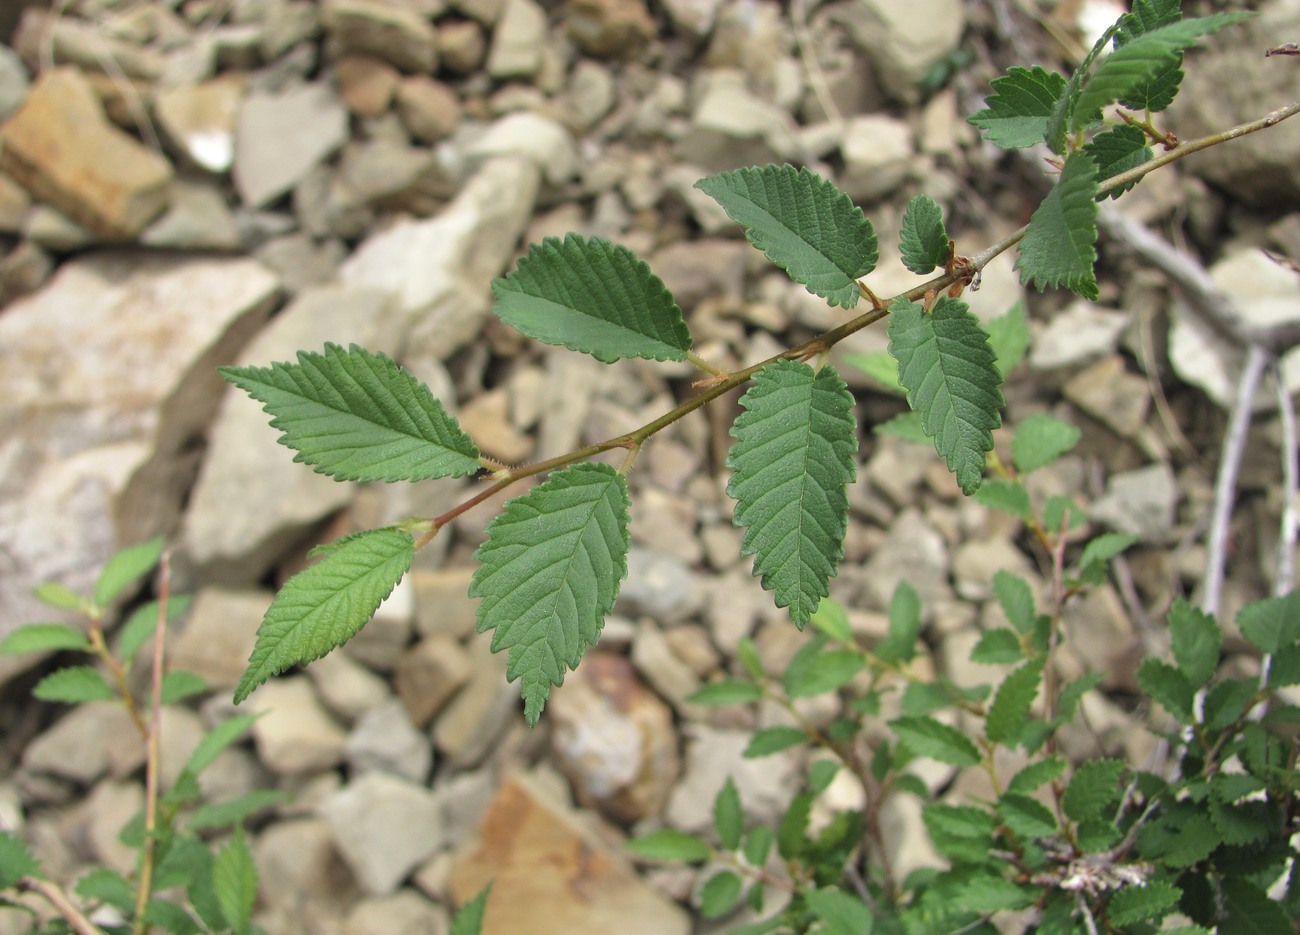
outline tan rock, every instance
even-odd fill
[[[446,703],[468,680],[472,671],[472,661],[460,644],[450,636],[442,635],[422,640],[406,652],[398,662],[394,674],[394,686],[413,723],[421,727],[426,726]]]
[[[455,129],[461,117],[461,105],[455,92],[448,86],[424,76],[411,76],[401,82],[396,91],[397,108],[403,124],[412,137],[421,142],[432,143],[449,136]]]
[[[394,67],[381,59],[371,55],[348,54],[335,63],[335,80],[339,94],[351,112],[360,116],[373,117],[381,115],[389,109],[401,75]]]
[[[7,175],[0,174],[0,234],[17,234],[22,230],[25,218],[31,205],[31,197],[23,187]]]
[[[637,877],[629,863],[575,813],[553,797],[536,778],[520,775],[506,779],[484,818],[478,839],[461,849],[452,870],[451,892],[458,905],[469,901],[491,880],[493,887],[482,926],[483,935],[527,932],[534,935],[606,935],[610,932],[634,930],[669,935],[691,931],[688,913]]]
[[[272,680],[261,686],[251,697],[251,708],[261,716],[252,728],[260,760],[274,772],[282,774],[303,773],[331,768],[342,762],[346,735],[342,729],[323,707],[308,678],[301,675]]]
[[[493,654],[489,652],[489,641],[485,635],[472,641],[469,647],[474,666],[470,680],[440,714],[433,726],[433,738],[438,750],[454,765],[462,768],[471,767],[480,763],[496,742],[517,706],[518,686],[505,681],[506,660],[505,653]]]
[[[437,29],[436,45],[442,67],[451,72],[458,74],[469,74],[481,66],[487,45],[482,27],[476,22],[468,20],[444,24]]]
[[[196,596],[183,628],[170,642],[167,659],[170,669],[186,670],[200,675],[215,689],[233,688],[241,678],[254,645],[257,631],[273,596],[268,592],[253,590],[231,590],[220,588],[204,588]]]
[[[470,636],[475,630],[478,600],[468,598],[468,590],[476,565],[432,570],[414,569],[409,576],[415,596],[416,631],[425,636],[444,634],[460,639]]]
[[[431,23],[406,5],[385,3],[380,0],[328,0],[323,11],[323,22],[328,32],[346,50],[374,54],[406,72],[432,73],[437,65],[435,32]]]
[[[231,169],[234,159],[234,140],[237,115],[245,84],[242,75],[227,74],[214,80],[191,86],[180,86],[159,91],[155,100],[155,111],[160,126],[170,142],[195,165],[212,173],[225,173]]]
[[[584,50],[591,54],[602,57],[627,57],[633,55],[654,38],[656,31],[655,23],[642,0],[570,0],[566,5],[566,23],[569,36]]]
[[[33,87],[23,107],[0,128],[0,167],[35,195],[86,226],[107,237],[131,238],[166,207],[172,171],[165,159],[110,124],[88,81],[72,69],[57,69],[42,76]]]

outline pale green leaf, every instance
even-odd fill
[[[968,118],[968,122],[982,130],[990,141],[1004,149],[1029,147],[1044,141],[1047,130],[1047,122],[1066,86],[1066,78],[1055,72],[1049,72],[1038,66],[1030,68],[1013,66],[1002,76],[992,80],[991,87],[995,93],[986,98],[987,107]]]
[[[173,704],[192,697],[206,693],[210,690],[208,683],[200,676],[194,673],[186,671],[173,671],[165,674],[162,681],[161,692],[161,704]]]
[[[1104,31],[1096,40],[1087,54],[1071,75],[1047,119],[1046,130],[1046,142],[1052,152],[1063,156],[1066,152],[1067,137],[1071,134],[1072,118],[1084,83],[1090,75],[1093,65],[1101,54],[1109,45],[1119,29],[1120,23],[1116,22]]]
[[[83,665],[66,667],[55,671],[40,680],[32,690],[32,696],[41,700],[73,704],[94,701],[109,701],[117,699],[117,695],[100,673],[92,667]]]
[[[920,275],[928,274],[936,268],[945,266],[949,258],[951,243],[943,221],[942,207],[936,202],[924,194],[918,194],[911,199],[905,209],[900,232],[900,251],[903,263],[911,271]]]
[[[755,702],[762,699],[762,690],[759,685],[749,681],[731,680],[720,680],[722,681],[708,683],[688,696],[687,700],[692,703],[708,706],[720,706]]]
[[[222,721],[205,734],[186,761],[185,770],[197,777],[215,759],[217,755],[245,734],[260,716],[255,714],[243,714],[234,716]]]
[[[844,356],[844,362],[856,368],[886,389],[895,392],[903,392],[901,385],[898,381],[898,363],[886,350],[867,353],[852,354]]]
[[[737,418],[730,433],[736,439],[726,462],[733,472],[726,492],[737,501],[734,524],[745,528],[741,554],[755,556],[754,569],[765,589],[772,590],[777,607],[788,607],[792,619],[802,628],[829,592],[829,581],[836,573],[848,518],[847,485],[854,480],[857,439],[852,396],[831,366],[817,371],[800,362],[781,360],[762,369],[739,403],[746,411]]]
[[[118,655],[125,667],[129,667],[142,647],[155,636],[160,615],[160,601],[151,600],[135,608],[120,629],[117,640]],[[171,595],[167,602],[167,620],[172,623],[188,612],[193,598],[189,595]]]
[[[712,875],[704,884],[700,892],[700,912],[705,919],[715,919],[729,912],[742,895],[743,881],[734,871],[722,870]]]
[[[826,887],[806,892],[805,899],[809,908],[822,922],[822,931],[828,935],[870,935],[874,927],[874,917],[872,911],[861,899],[835,887]]]
[[[1095,199],[1097,187],[1097,163],[1088,153],[1076,152],[1069,156],[1056,184],[1034,212],[1020,246],[1019,256],[1015,264],[1023,284],[1033,283],[1039,291],[1063,286],[1086,298],[1096,300],[1098,293],[1095,273],[1098,205]]]
[[[745,858],[752,866],[761,868],[765,863],[774,842],[774,836],[771,828],[765,825],[759,825],[748,832],[744,844],[743,853]]]
[[[991,665],[1013,664],[1022,660],[1025,654],[1017,634],[1008,628],[1000,627],[984,632],[971,652],[970,658],[972,662]]]
[[[1008,620],[1019,634],[1028,634],[1033,630],[1037,616],[1032,589],[1024,579],[1004,570],[995,573],[993,583],[995,595]]]
[[[293,799],[292,795],[284,790],[266,789],[255,789],[228,801],[204,804],[197,808],[186,823],[187,828],[192,831],[219,829],[233,826],[256,814],[272,807],[289,804]]]
[[[987,452],[993,448],[992,430],[1001,424],[1001,408],[1005,402],[999,387],[1001,380],[987,336],[963,302],[942,296],[930,311],[902,298],[892,304],[888,332],[890,340],[889,351],[899,362],[900,382],[906,387],[909,405],[922,416],[923,429],[933,438],[936,450],[943,456],[965,494],[972,494],[981,483]]]
[[[744,817],[739,791],[729,775],[714,800],[714,829],[723,850],[736,850],[739,846],[743,829]]]
[[[899,414],[873,427],[873,431],[876,435],[897,437],[908,442],[928,447],[932,445],[932,439],[924,430],[921,414],[910,410]]]
[[[45,582],[33,589],[33,596],[46,605],[57,609],[83,613],[90,609],[88,601],[71,590],[63,584],[56,582]]]
[[[980,870],[970,875],[958,884],[951,896],[952,906],[983,914],[1025,908],[1033,903],[1034,895],[1031,888],[1019,885],[989,870]]]
[[[974,499],[983,506],[1005,512],[1023,520],[1028,520],[1033,515],[1028,491],[1020,481],[995,477],[984,480],[974,495]]]
[[[236,826],[234,838],[216,854],[213,866],[213,877],[215,894],[222,913],[235,935],[246,935],[251,929],[251,919],[258,888],[258,873],[250,851],[246,844],[241,826]]]
[[[480,935],[492,886],[490,881],[483,889],[470,900],[462,905],[457,912],[452,922],[449,935]]]
[[[665,285],[630,249],[601,238],[569,233],[562,241],[554,236],[532,246],[513,272],[493,282],[496,316],[532,339],[589,354],[607,364],[622,358],[685,361],[692,340],[680,310]]]
[[[815,629],[836,641],[851,645],[854,641],[854,635],[847,614],[841,605],[830,599],[823,599],[809,620]]]
[[[1041,656],[1031,660],[1007,676],[998,688],[986,717],[985,734],[992,743],[1009,744],[1016,738],[1026,722],[1041,681],[1045,658]]]
[[[1125,926],[1145,920],[1161,918],[1175,909],[1182,894],[1179,888],[1169,883],[1158,881],[1152,881],[1140,886],[1127,886],[1115,891],[1106,905],[1105,916],[1113,926]]]
[[[23,841],[10,831],[0,829],[0,890],[6,890],[15,886],[22,877],[43,877],[40,866]]]
[[[155,567],[161,558],[164,542],[160,536],[145,542],[119,550],[106,563],[96,581],[94,599],[98,607],[105,607]]]
[[[836,690],[849,682],[867,666],[866,660],[860,652],[849,650],[837,650],[817,654],[801,659],[799,666],[792,661],[783,676],[783,686],[789,698],[809,697]]]
[[[316,471],[339,480],[376,481],[410,481],[475,474],[480,469],[478,449],[426,386],[385,355],[372,353],[354,345],[347,349],[326,343],[323,354],[299,351],[296,364],[275,362],[271,367],[220,368],[223,377],[263,404],[273,427],[281,431],[280,443],[297,451],[294,460],[312,465]]]
[[[1179,596],[1169,611],[1168,623],[1172,644],[1172,652],[1180,670],[1195,689],[1205,685],[1217,670],[1222,643],[1222,632],[1213,617],[1191,606],[1183,597]]]
[[[470,597],[483,598],[478,611],[477,632],[493,631],[491,651],[508,650],[507,679],[520,680],[526,721],[535,724],[554,685],[562,684],[566,669],[575,669],[587,647],[596,644],[606,615],[612,610],[627,569],[629,505],[626,479],[606,464],[579,464],[551,474],[548,480],[525,495],[512,499],[486,529],[486,540],[474,555],[481,564],[471,580]]]
[[[775,726],[759,729],[753,732],[742,756],[747,759],[762,758],[805,743],[809,740],[808,734],[800,728],[785,726]]]
[[[995,355],[995,363],[1000,374],[1005,378],[1023,358],[1029,344],[1030,333],[1026,311],[1023,301],[1017,301],[1006,313],[982,324],[988,336],[989,344]]]
[[[1045,414],[1036,414],[1025,419],[1017,425],[1013,438],[1012,447],[1013,460],[1018,470],[1023,474],[1032,472],[1050,464],[1077,445],[1082,435],[1078,428],[1053,416]]]
[[[641,835],[626,842],[626,848],[636,855],[647,859],[665,861],[683,861],[694,862],[708,859],[711,853],[710,847],[698,838],[686,833],[668,829],[664,829]]]
[[[888,637],[876,646],[874,654],[878,659],[890,663],[907,662],[915,657],[922,627],[922,609],[920,597],[915,588],[904,579],[900,579],[890,599]]]
[[[927,716],[907,716],[888,722],[900,739],[914,754],[961,767],[977,765],[981,759],[978,748],[963,732]]]
[[[1016,774],[1007,785],[1007,793],[1027,794],[1063,775],[1067,765],[1065,760],[1057,755],[1028,764]]]
[[[874,270],[878,254],[878,242],[871,224],[852,200],[829,182],[807,168],[771,165],[757,168],[744,168],[703,178],[695,184],[722,206],[731,218],[744,227],[747,238],[789,276],[834,306],[854,308],[860,295],[856,281]]]
[[[75,888],[76,894],[83,899],[101,902],[127,913],[134,913],[136,898],[135,889],[120,872],[102,867],[92,870],[79,879]]]
[[[1126,763],[1116,759],[1092,759],[1079,765],[1066,790],[1062,804],[1066,815],[1076,821],[1085,821],[1102,817],[1107,808],[1118,801],[1121,795],[1119,782],[1126,769]]]
[[[43,652],[67,650],[89,650],[90,642],[85,633],[78,629],[67,625],[51,623],[24,625],[10,632],[0,644],[0,655],[15,655],[32,652]]]
[[[281,588],[260,624],[247,668],[236,689],[233,700],[238,704],[267,679],[293,666],[313,661],[346,642],[360,630],[409,569],[415,550],[410,534],[396,528],[382,528],[347,537],[321,560],[290,578]]]
[[[1089,541],[1080,557],[1078,564],[1080,569],[1085,569],[1090,565],[1107,562],[1141,540],[1139,536],[1131,534],[1115,533],[1104,533]]]
[[[1262,652],[1273,653],[1300,640],[1300,593],[1293,592],[1285,596],[1261,600],[1249,604],[1238,613],[1237,622],[1243,636]]]

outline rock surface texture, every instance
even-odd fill
[[[31,589],[52,580],[85,594],[113,550],[161,534],[170,548],[173,588],[195,598],[168,638],[168,667],[200,674],[210,689],[168,713],[169,779],[203,730],[247,709],[264,715],[203,777],[204,800],[222,803],[259,787],[287,793],[248,825],[262,886],[255,921],[272,934],[446,933],[456,909],[492,880],[486,935],[717,932],[750,919],[702,920],[698,893],[711,868],[634,864],[622,842],[652,829],[711,834],[715,795],[731,779],[754,820],[777,822],[809,773],[803,751],[745,759],[753,728],[794,724],[776,704],[704,708],[690,697],[704,684],[738,676],[744,638],[774,675],[808,640],[751,577],[725,488],[734,394],[656,435],[633,471],[630,571],[598,645],[554,692],[539,728],[528,730],[504,660],[475,629],[474,556],[500,499],[473,508],[441,531],[370,623],[337,653],[266,683],[239,709],[229,704],[276,586],[306,566],[313,545],[414,516],[438,517],[485,489],[476,478],[393,485],[338,483],[293,460],[257,403],[219,380],[219,365],[268,365],[332,343],[386,353],[426,383],[491,457],[507,464],[545,460],[638,428],[698,392],[693,368],[628,359],[611,365],[524,340],[492,315],[492,280],[510,271],[528,243],[573,231],[605,237],[647,258],[679,302],[701,357],[729,371],[766,359],[849,319],[769,266],[695,180],[750,164],[789,161],[833,179],[866,209],[880,235],[881,264],[868,283],[882,297],[917,286],[894,249],[904,204],[921,191],[943,204],[959,252],[971,256],[1023,225],[1045,189],[1038,168],[992,152],[964,121],[1023,37],[1047,36],[1029,10],[1075,44],[1074,3],[972,4],[951,0],[183,0],[0,2],[0,639],[20,624],[55,619]],[[1102,302],[1027,291],[1005,255],[964,298],[985,323],[1022,302],[1035,337],[1027,360],[1004,383],[1009,427],[996,435],[1001,463],[1013,464],[1011,434],[1022,419],[1049,412],[1083,430],[1079,449],[1032,478],[1034,504],[1063,496],[1083,529],[1136,535],[1125,577],[1067,608],[1072,665],[1105,664],[1128,702],[1135,660],[1171,593],[1193,592],[1219,439],[1243,361],[1168,284],[1102,238]],[[872,432],[904,404],[854,362],[889,343],[878,325],[837,344],[832,358],[853,390],[862,439],[844,559],[832,588],[862,646],[883,640],[895,587],[906,580],[922,597],[926,651],[917,664],[966,686],[988,676],[965,662],[982,629],[1003,626],[993,575],[1012,567],[1049,595],[1052,562],[1020,520],[964,498],[932,450]],[[32,702],[28,690],[51,659],[0,655],[0,829],[19,832],[68,887],[94,862],[132,871],[118,832],[143,800],[143,753],[127,712],[101,701],[67,711]],[[1299,120],[1164,169],[1117,203],[1197,256],[1249,329],[1297,323]],[[1261,56],[1266,44],[1300,39],[1297,3],[1264,0],[1257,21],[1187,56],[1188,89],[1168,122],[1184,139],[1269,112],[1294,96],[1296,59]],[[1232,600],[1264,596],[1283,497],[1274,474],[1281,424],[1271,388],[1259,400],[1233,539]],[[893,796],[879,817],[905,871],[938,864],[913,797]],[[1114,714],[1116,743],[1088,738],[1084,757],[1114,756],[1135,729],[1096,691],[1086,702]],[[798,707],[801,725],[830,726],[852,690]],[[1061,50],[1035,37],[1034,60],[1065,71]],[[27,916],[0,907],[0,935],[27,932]],[[1300,359],[1293,350],[1281,369],[1290,393],[1300,388]],[[947,767],[917,772],[935,790],[953,778]],[[107,619],[154,595],[148,581]]]

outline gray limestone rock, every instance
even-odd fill
[[[428,737],[413,725],[404,705],[399,699],[393,699],[362,716],[349,734],[345,748],[345,755],[354,776],[369,771],[380,771],[418,783],[426,782],[433,762],[432,748]]]
[[[789,116],[779,108],[752,93],[747,87],[744,72],[730,69],[716,69],[700,77],[698,95],[689,126],[677,143],[677,156],[711,173],[741,167],[797,159],[797,144],[793,135]]]
[[[330,768],[342,763],[346,734],[322,705],[310,681],[305,676],[297,675],[269,680],[252,694],[249,703],[254,712],[262,715],[254,724],[252,731],[259,758],[269,769],[278,774],[306,773]]]
[[[409,4],[386,3],[381,0],[325,0],[322,13],[323,24],[330,35],[343,49],[375,55],[408,72],[432,73],[437,66],[436,34],[429,20]]]
[[[427,788],[383,772],[366,772],[322,804],[320,812],[332,831],[339,850],[365,892],[375,896],[392,893],[412,870],[446,844],[437,799]]]
[[[839,6],[839,14],[852,39],[872,64],[884,89],[900,101],[913,102],[919,99],[921,91],[918,85],[932,65],[955,50],[964,28],[963,4],[958,0],[914,0],[904,3],[893,0],[852,0]]]
[[[291,190],[313,168],[342,146],[348,136],[348,116],[346,107],[328,87],[317,82],[278,93],[255,91],[247,95],[240,106],[235,139],[234,180],[243,203],[251,209],[266,206]]]
[[[1090,302],[1079,301],[1056,313],[1035,337],[1029,357],[1031,366],[1036,370],[1045,371],[1087,364],[1115,352],[1121,335],[1130,317],[1121,312],[1101,308]]]
[[[1167,463],[1161,462],[1140,469],[1113,474],[1108,480],[1106,492],[1093,506],[1091,512],[1092,517],[1118,531],[1138,535],[1144,542],[1158,543],[1164,541],[1173,529],[1178,490],[1174,476]]]
[[[547,27],[546,12],[533,0],[504,0],[500,18],[493,30],[486,66],[489,75],[497,79],[533,77],[541,67]]]

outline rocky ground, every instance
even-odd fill
[[[771,269],[692,182],[709,172],[778,160],[808,165],[837,181],[875,220],[886,258],[869,282],[883,296],[914,284],[888,250],[905,200],[922,190],[944,204],[961,252],[974,253],[1024,222],[1044,189],[1037,168],[985,145],[963,121],[1008,64],[1069,62],[1094,17],[1115,18],[1111,3],[934,0],[404,0],[74,0],[49,7],[27,0],[0,15],[0,266],[0,634],[48,615],[29,595],[41,580],[86,589],[114,546],[166,533],[178,582],[195,600],[169,647],[171,665],[202,674],[214,694],[164,720],[165,764],[177,769],[203,729],[222,718],[275,584],[300,567],[311,544],[411,514],[434,515],[465,497],[469,482],[369,488],[333,482],[292,461],[254,402],[222,388],[216,365],[280,361],[329,341],[387,352],[433,386],[489,456],[510,463],[542,459],[644,423],[691,393],[689,372],[626,361],[614,367],[523,341],[491,318],[488,282],[508,269],[524,243],[573,229],[613,238],[647,258],[684,309],[702,355],[724,366],[761,359],[836,322],[838,313]],[[491,932],[713,932],[691,915],[692,873],[636,868],[618,852],[622,836],[651,827],[706,829],[714,794],[729,773],[757,818],[779,815],[802,766],[795,756],[743,761],[748,716],[692,707],[690,692],[732,667],[737,640],[751,634],[774,667],[803,639],[752,580],[731,521],[722,468],[735,400],[675,425],[649,446],[634,478],[631,572],[602,639],[530,732],[464,594],[491,506],[472,512],[431,546],[372,623],[341,651],[257,691],[253,741],[222,756],[205,780],[214,802],[259,786],[289,790],[295,800],[255,824],[264,924],[271,933],[445,933],[449,911],[494,878]],[[970,304],[986,319],[1025,299],[1036,331],[1029,359],[1006,386],[1011,421],[1049,410],[1085,429],[1083,446],[1039,481],[1089,507],[1092,525],[1141,535],[1118,580],[1071,608],[1069,660],[1114,673],[1086,705],[1093,728],[1074,753],[1140,755],[1150,742],[1129,720],[1135,662],[1159,645],[1159,617],[1174,594],[1196,590],[1217,451],[1242,358],[1180,303],[1165,277],[1105,239],[1100,303],[1024,292],[1006,257],[990,266]],[[866,436],[843,568],[832,590],[869,640],[900,577],[923,594],[936,666],[963,684],[988,677],[965,657],[988,617],[991,575],[1005,567],[1043,581],[1046,567],[1017,524],[964,499],[932,452]],[[0,659],[0,826],[18,830],[61,881],[89,865],[132,866],[115,832],[142,802],[141,757],[122,711],[94,703],[70,713],[32,704],[26,694],[48,661]],[[1253,322],[1298,317],[1295,273],[1262,252],[1300,258],[1300,124],[1287,124],[1159,172],[1118,205],[1180,246]],[[1195,56],[1172,125],[1185,139],[1269,112],[1295,94],[1294,60],[1262,57],[1267,46],[1300,38],[1300,2],[1270,0],[1260,21]],[[1225,601],[1228,610],[1270,591],[1281,502],[1276,404],[1263,404],[1250,438]],[[901,807],[890,819],[902,870],[931,859],[917,815]],[[846,364],[865,427],[900,411],[900,402]],[[883,330],[867,329],[836,354],[883,349]],[[23,916],[0,912],[0,933],[22,931]]]

